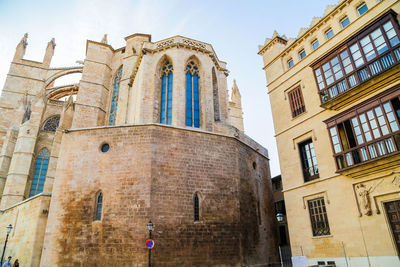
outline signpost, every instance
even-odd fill
[[[154,248],[154,241],[152,239],[148,239],[147,241],[146,239],[146,246],[149,250],[150,249]]]

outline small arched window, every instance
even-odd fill
[[[117,110],[120,83],[122,75],[122,67],[120,67],[114,80],[114,84],[113,89],[111,101],[110,111],[109,120],[109,125],[115,125]]]
[[[195,193],[194,198],[194,221],[198,221],[200,220],[199,207],[199,198],[197,193]]]
[[[49,154],[47,150],[48,149],[43,149],[38,155],[38,156],[35,163],[35,167],[30,190],[29,197],[31,197],[40,193],[43,192],[43,189],[47,172],[49,160]]]
[[[101,220],[102,216],[102,212],[103,196],[102,192],[101,191],[96,194],[95,203],[95,212],[94,221],[96,221]]]
[[[55,132],[57,128],[59,125],[60,119],[60,115],[57,115],[50,118],[44,123],[43,130],[49,132]]]
[[[173,84],[173,67],[168,60],[167,60],[162,69],[161,86],[161,91],[160,114],[160,123],[167,124],[171,125],[172,121],[172,106]]]
[[[187,64],[186,71],[186,126],[196,127],[200,127],[199,103],[199,75],[198,66],[193,62],[195,61],[191,61]]]

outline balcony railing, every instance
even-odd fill
[[[390,155],[398,154],[400,151],[400,134],[398,130],[397,132],[372,141],[351,149],[335,154],[334,156],[336,160],[338,171],[340,171],[351,168],[386,157]]]
[[[354,71],[344,75],[344,77],[334,83],[329,87],[320,91],[321,99],[322,104],[323,104],[332,100],[339,97],[346,92],[360,85],[377,76],[383,72],[399,64],[400,62],[400,47],[388,51],[379,56],[378,58],[370,63],[359,69],[355,69]]]

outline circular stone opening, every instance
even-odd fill
[[[252,163],[253,167],[254,171],[255,170],[257,166],[255,161],[254,163],[253,161],[253,165]]]
[[[106,143],[102,145],[101,148],[101,152],[106,153],[104,152],[108,152],[110,148],[109,144]]]

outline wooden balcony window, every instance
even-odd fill
[[[400,86],[396,86],[394,89],[357,106],[346,112],[326,121],[331,139],[331,142],[338,171],[341,171],[396,154],[400,153]]]
[[[349,91],[377,76],[400,63],[400,28],[396,18],[396,13],[390,10],[389,12],[352,38],[346,43],[323,58],[311,66],[313,69],[321,100],[322,105],[340,97]]]

